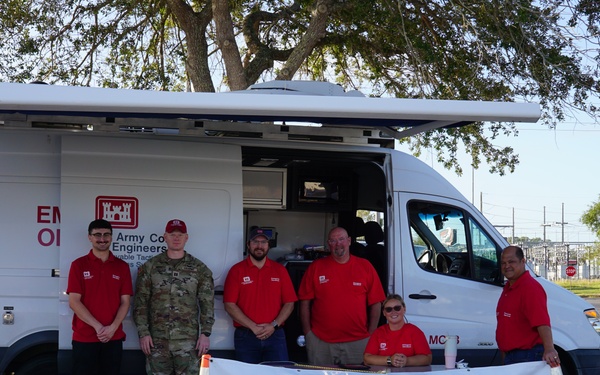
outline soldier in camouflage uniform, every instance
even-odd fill
[[[214,287],[212,273],[205,264],[183,250],[188,239],[186,224],[183,221],[175,219],[168,222],[164,236],[167,246],[167,251],[148,260],[140,269],[137,277],[133,316],[139,335],[141,349],[147,357],[147,374],[162,375],[181,374],[194,375],[199,374],[199,357],[208,351],[210,343],[209,337],[214,323]]]

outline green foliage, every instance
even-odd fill
[[[0,9],[0,46],[4,52],[0,57],[0,80],[23,82],[41,80],[49,83],[163,90],[214,91],[227,84],[232,89],[242,89],[259,80],[301,78],[333,81],[349,89],[366,89],[371,96],[473,100],[532,101],[541,102],[543,123],[552,128],[575,110],[581,110],[595,117],[598,109],[593,104],[600,90],[600,73],[598,52],[600,31],[600,7],[595,0],[466,0],[459,2],[436,0],[363,1],[303,0],[7,0]],[[519,135],[513,124],[495,123],[433,131],[403,140],[417,156],[425,149],[435,149],[439,161],[460,175],[463,171],[456,158],[458,149],[466,149],[476,169],[485,161],[493,174],[512,172],[519,161],[512,148],[495,146],[496,138]]]
[[[524,236],[522,237],[515,237],[513,240],[514,243],[520,243],[533,244],[542,243],[543,241],[543,239],[538,237],[532,238],[526,237],[528,236]]]
[[[592,203],[584,213],[581,218],[581,222],[585,225],[592,231],[596,234],[596,235],[600,240],[600,196],[597,202]]]

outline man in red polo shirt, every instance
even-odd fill
[[[122,323],[129,309],[131,296],[133,292],[131,275],[129,265],[122,260],[115,257],[109,249],[112,237],[112,226],[108,221],[100,219],[90,222],[88,229],[88,238],[92,245],[90,252],[72,262],[69,274],[67,292],[69,296],[69,304],[74,313],[72,325],[73,331],[72,345],[73,349],[73,375],[84,375],[96,373],[104,375],[120,373],[122,350],[122,343],[125,339]]]
[[[281,327],[293,310],[294,304],[297,299],[290,277],[285,267],[267,257],[269,250],[269,237],[266,231],[261,228],[254,228],[248,238],[247,247],[249,255],[246,259],[234,265],[230,270],[227,276],[224,287],[224,308],[232,318],[235,327],[234,340],[235,351],[237,360],[249,363],[259,363],[265,361],[288,361],[288,355],[285,334]]]
[[[350,254],[351,239],[344,228],[336,227],[329,232],[328,245],[331,255],[314,261],[308,268],[302,279],[298,294],[300,301],[300,314],[303,331],[305,335],[307,352],[309,363],[314,365],[357,364],[363,362],[363,354],[370,336],[377,328],[382,301],[386,298],[377,272],[368,260]]]
[[[560,360],[557,352],[554,347],[549,315],[547,309],[547,297],[543,288],[530,274],[526,267],[526,262],[522,249],[517,246],[509,246],[503,250],[501,257],[501,269],[503,274],[508,281],[504,287],[498,302],[496,314],[497,320],[496,341],[506,364],[544,360],[552,367],[560,366]]]

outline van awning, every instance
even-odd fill
[[[34,116],[57,116],[99,118],[135,118],[209,120],[237,122],[289,122],[314,123],[331,126],[376,127],[398,139],[441,127],[454,127],[481,121],[506,122],[536,122],[540,116],[540,104],[528,103],[382,98],[373,98],[356,95],[355,91],[347,94],[333,93],[323,95],[321,91],[303,91],[253,86],[248,90],[236,92],[213,93],[172,92],[30,84],[0,83],[0,121],[17,115]]]

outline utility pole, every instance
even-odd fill
[[[515,233],[515,210],[513,206],[512,211],[512,240],[514,243]]]
[[[548,277],[547,273],[548,273],[549,262],[548,257],[548,247],[546,241],[546,228],[547,226],[551,226],[551,224],[546,223],[546,206],[544,206],[543,209],[543,235],[544,257],[544,264],[545,276],[546,280]]]
[[[562,205],[561,222],[555,222],[556,225],[561,225],[562,228],[561,229],[562,234],[561,241],[564,246],[564,226],[569,223],[567,222],[565,222],[564,219],[564,203],[562,203]]]
[[[543,230],[543,242],[546,243],[546,226],[548,226],[551,224],[546,224],[546,206],[543,206],[543,224],[542,222]]]
[[[564,245],[564,230],[565,224],[569,224],[564,221],[564,201],[561,205],[561,238]]]
[[[569,223],[564,221],[564,203],[562,203],[561,222],[557,222],[554,224],[561,225],[561,242],[563,246],[564,247],[565,247],[564,234],[564,226]],[[569,251],[569,247],[570,246],[566,245],[566,264],[568,267],[569,263],[569,255],[570,257]]]

